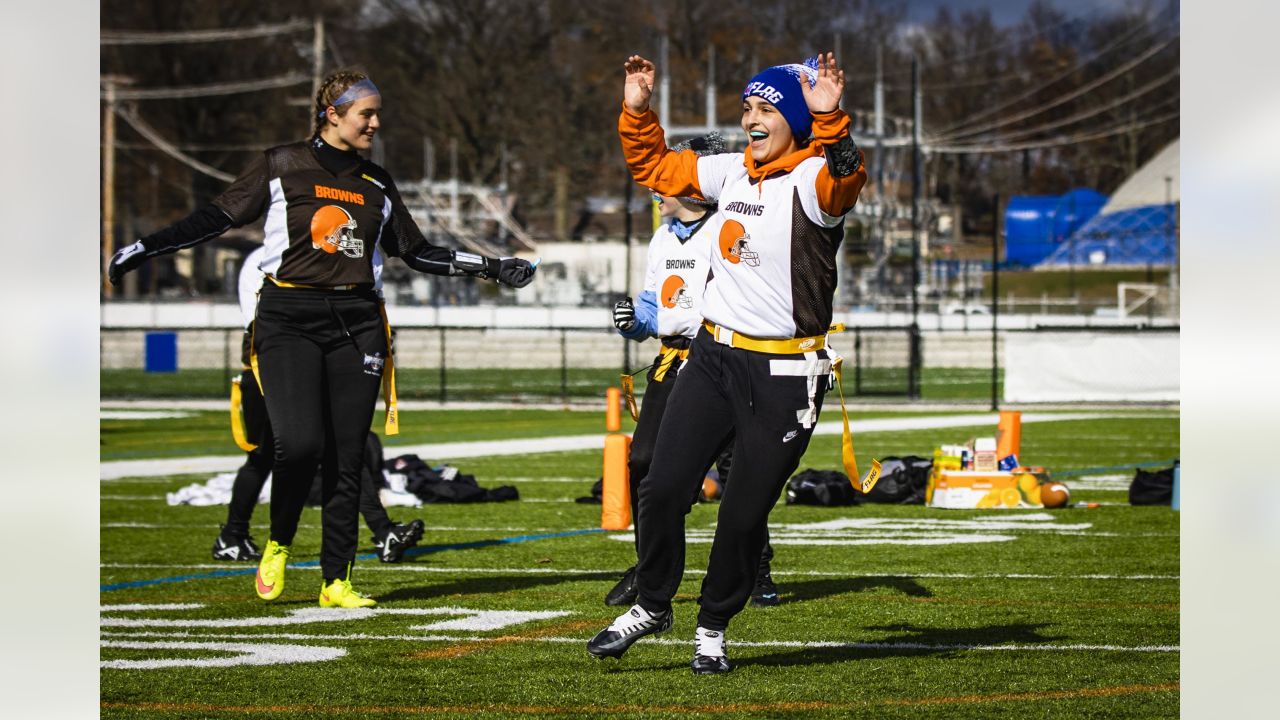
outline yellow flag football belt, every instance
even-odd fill
[[[788,339],[760,339],[745,335],[704,320],[703,325],[716,342],[736,348],[770,354],[797,354],[826,348],[827,339],[826,335]]]
[[[828,335],[778,340],[757,339],[714,324],[705,320],[703,324],[716,342],[736,348],[770,354],[796,354],[826,349]],[[843,424],[842,443],[842,463],[851,483],[861,492],[866,494],[873,488],[880,476],[881,465],[875,458],[871,462],[871,467],[865,476],[859,474],[842,386],[842,358],[836,357],[832,363],[840,398]],[[827,334],[843,332],[846,327],[841,323],[831,325]]]

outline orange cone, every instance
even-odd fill
[[[621,406],[619,389],[611,386],[607,390],[606,427],[609,433],[605,438],[602,478],[602,507],[601,528],[607,530],[625,530],[632,524],[629,479],[629,452],[631,437],[619,432],[621,425]]]

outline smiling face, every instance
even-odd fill
[[[380,114],[382,107],[380,95],[371,95],[352,102],[342,113],[331,106],[326,111],[327,122],[321,131],[321,137],[333,147],[343,150],[368,150],[371,146],[373,138],[380,127]]]
[[[749,143],[748,149],[757,165],[763,165],[800,149],[784,116],[775,106],[760,97],[753,95],[743,99],[741,125],[748,137]]]

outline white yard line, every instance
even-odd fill
[[[828,649],[930,651],[1076,651],[1090,652],[1105,651],[1152,653],[1180,653],[1180,645],[1154,645],[1132,646],[1104,644],[1082,644],[1018,643],[990,645],[900,642],[782,641],[746,641],[730,638],[730,643],[736,647],[794,649]],[[103,638],[132,637],[176,637],[196,639],[303,640],[352,640],[475,643],[491,643],[496,639],[490,636],[460,635],[375,635],[360,633],[338,634],[282,633],[200,633],[178,632],[102,632]],[[583,644],[588,637],[525,637],[521,641],[564,644]],[[650,645],[688,646],[688,639],[666,638],[651,638],[643,641]]]
[[[1116,580],[1123,581],[1144,580],[1179,581],[1181,575],[1139,574],[1124,575],[1108,574],[1079,574],[973,573],[887,572],[883,573],[863,573],[824,571],[797,571],[775,570],[773,576],[794,577],[886,578],[1038,580]],[[482,568],[439,567],[409,563],[390,565],[362,564],[360,572],[410,572],[471,575],[476,574],[550,575],[563,576],[621,573],[615,568],[590,569],[545,567],[533,568],[528,567]],[[101,569],[173,569],[180,570],[252,568],[253,564],[235,563],[100,563]],[[706,571],[698,569],[685,569],[684,574],[688,576],[703,576]],[[318,566],[296,567],[300,571],[320,571]]]
[[[604,435],[590,434],[539,438],[404,445],[384,444],[384,456],[392,457],[411,453],[431,462],[471,458],[602,449]],[[111,461],[100,463],[100,479],[113,480],[128,477],[161,476],[185,474],[210,474],[234,471],[244,462],[244,454],[144,460]],[[883,418],[850,421],[851,430],[856,433],[893,432],[978,426],[989,426],[994,434],[999,417],[998,412],[950,416],[928,417]],[[1022,424],[1094,419],[1108,416],[1100,413],[1023,413]],[[842,431],[842,423],[838,421],[818,423],[814,431],[818,435],[839,435]]]

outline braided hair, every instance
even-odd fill
[[[314,136],[318,136],[326,122],[326,109],[349,88],[356,83],[369,77],[366,73],[357,70],[343,69],[335,72],[326,77],[320,85],[315,97],[316,107],[316,114]],[[335,110],[339,116],[343,116],[354,102],[349,102],[339,106],[335,106]]]

